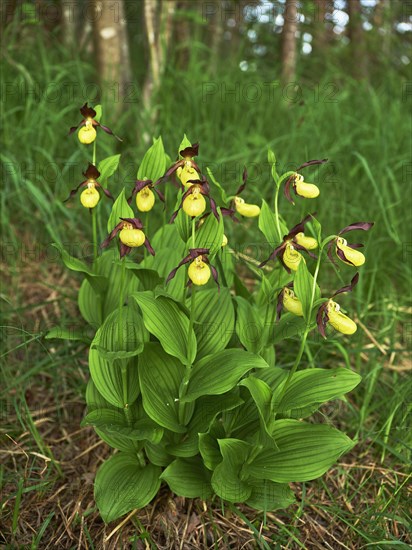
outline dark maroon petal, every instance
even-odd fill
[[[125,243],[120,242],[120,258],[122,258],[126,255],[130,254],[132,248],[124,244]]]
[[[364,246],[364,244],[359,243],[349,244],[349,242],[346,246],[350,247],[348,248],[356,249],[363,248]]]
[[[328,320],[328,316],[326,311],[327,303],[329,302],[326,302],[320,306],[317,313],[316,320],[318,329],[321,335],[325,338],[326,338],[326,325]]]
[[[219,222],[220,219],[219,214],[217,210],[217,206],[215,201],[214,200],[214,199],[209,196],[210,206],[213,213],[217,221]]]
[[[317,257],[315,254],[308,250],[306,248],[299,244],[294,241],[292,242],[294,243],[293,245],[295,249],[302,251],[306,253],[311,257],[314,259],[317,259]]]
[[[267,260],[264,261],[260,263],[258,267],[260,268],[267,264],[270,260],[275,259],[279,254],[279,253],[283,251],[285,247],[285,243],[283,243],[276,248],[274,250],[270,255]],[[285,268],[290,272],[290,271],[285,264],[284,265],[282,259],[281,261]]]
[[[159,190],[153,187],[153,189],[156,193],[161,201],[164,203],[165,201],[165,197],[163,193]]]
[[[123,218],[121,217],[120,219],[131,224],[134,228],[139,229],[143,229],[143,225],[140,219],[138,218]]]
[[[347,263],[351,265],[354,265],[351,261],[347,259],[343,251],[339,248],[339,244],[337,244],[336,247],[336,253],[339,258],[345,263]]]
[[[299,233],[304,231],[304,227],[307,222],[311,220],[312,216],[316,216],[316,212],[312,214],[308,214],[303,220],[293,227],[285,238],[286,240],[296,236]]]
[[[246,167],[245,166],[242,175],[242,180],[243,182],[237,190],[235,194],[237,196],[239,196],[244,190],[246,186],[248,175]]]
[[[347,285],[341,288],[332,295],[332,298],[337,295],[342,293],[351,292],[356,285],[357,285],[359,278],[359,272],[357,272],[352,279],[349,285]]]
[[[283,301],[284,293],[284,289],[282,289],[282,291],[278,294],[277,301],[276,312],[277,312],[276,316],[276,320],[279,321],[280,320],[283,307]]]
[[[173,164],[166,172],[162,178],[156,182],[156,184],[161,183],[162,183],[164,179],[168,178],[170,176],[180,167],[184,166],[184,160],[180,160]]]
[[[326,163],[329,160],[327,159],[324,159],[320,160],[311,160],[304,163],[296,169],[296,172],[300,171],[300,170],[309,166],[317,165]]]
[[[149,238],[148,240],[147,236],[144,242],[144,245],[149,252],[152,256],[155,256],[155,252],[153,248],[150,243]]]
[[[102,189],[103,193],[110,199],[114,202],[114,198],[108,189],[104,188],[99,184],[96,181],[96,186],[97,186]]]
[[[212,275],[218,287],[218,291],[220,292],[220,285],[218,279],[218,273],[216,269],[213,265],[210,264],[210,267]]]
[[[354,223],[349,225],[342,229],[339,233],[339,235],[341,235],[350,231],[356,230],[360,230],[367,231],[371,229],[374,224],[374,222],[356,222]]]
[[[210,249],[206,248],[193,248],[189,249],[189,257],[192,259],[194,259],[202,255],[208,255],[210,251]],[[206,261],[208,262],[208,260],[206,257]]]
[[[284,191],[285,196],[290,203],[294,204],[294,202],[291,196],[290,189],[290,187],[293,181],[295,176],[293,175],[289,178],[288,178],[285,184]]]
[[[122,142],[123,140],[123,139],[116,135],[110,128],[99,123],[97,123],[98,127],[99,125],[101,129],[108,134],[113,135],[117,140]]]
[[[96,112],[93,108],[90,107],[89,108],[87,103],[86,103],[80,108],[80,112],[84,118],[93,118],[95,117],[97,113]]]
[[[116,225],[116,226],[110,233],[106,238],[101,244],[100,247],[103,248],[107,247],[112,239],[116,236],[119,231],[123,228],[123,221]]]
[[[333,247],[336,243],[336,239],[334,240],[329,242],[327,246],[327,255],[330,261],[333,265],[336,265],[335,259],[333,255],[332,249]]]
[[[223,216],[229,216],[235,223],[239,223],[239,221],[236,217],[236,211],[233,209],[229,208],[221,207],[221,212]]]
[[[179,266],[173,269],[169,274],[166,280],[166,284],[172,279],[175,277],[177,271],[180,266],[179,264]]]
[[[75,132],[78,128],[83,126],[85,125],[85,121],[83,119],[77,126],[71,127],[68,133],[68,135],[70,135]]]
[[[69,196],[62,202],[66,202],[72,198],[78,191],[81,187],[83,187],[87,186],[88,181],[86,180],[81,183],[75,188],[72,191],[71,189]]]
[[[96,167],[96,166],[90,163],[89,163],[88,167],[86,170],[83,174],[86,178],[90,180],[91,179],[97,180],[100,176],[100,173]]]
[[[182,207],[182,205],[181,204],[175,212],[174,211],[169,221],[169,224],[172,224],[176,218],[179,212]]]
[[[185,158],[188,157],[192,158],[198,155],[199,145],[200,144],[196,143],[188,147],[187,147],[179,152],[180,155]]]

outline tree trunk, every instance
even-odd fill
[[[131,78],[130,60],[127,36],[126,21],[123,0],[117,0],[113,3],[106,0],[92,0],[93,10],[93,24],[95,51],[100,82],[105,92],[103,95],[115,100],[116,110],[119,110],[128,84]]]
[[[297,0],[286,0],[284,15],[284,23],[282,33],[282,55],[281,59],[282,63],[282,80],[283,84],[294,81],[296,76],[296,59],[297,51],[296,36],[298,24],[298,19]]]
[[[359,80],[367,77],[367,56],[365,38],[362,23],[362,7],[359,0],[347,0],[348,5],[349,21],[348,27],[351,52],[351,59],[355,61],[352,64],[352,73],[355,78]]]
[[[327,42],[328,40],[326,26],[326,19],[325,17],[328,10],[329,4],[329,0],[314,0],[314,5],[315,9],[313,27],[313,52],[317,55],[324,55],[325,53]]]

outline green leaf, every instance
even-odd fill
[[[246,463],[248,457],[252,449],[251,445],[241,440],[227,438],[218,440],[219,446],[223,459],[216,467],[212,476],[212,486],[217,495],[223,499],[232,502],[243,502],[251,496],[252,490],[248,483],[240,477],[242,468]]]
[[[274,213],[270,208],[264,199],[262,201],[261,210],[258,221],[258,226],[260,230],[264,235],[268,243],[269,243],[274,249],[279,242],[279,238],[276,227],[276,217]]]
[[[82,330],[78,330],[60,327],[55,327],[49,330],[45,336],[46,339],[57,339],[77,341],[81,341],[89,345],[91,341],[91,337],[86,334],[86,329]]]
[[[168,453],[162,444],[154,444],[147,442],[144,447],[145,451],[150,462],[158,466],[165,467],[169,465],[175,458],[174,456]]]
[[[174,221],[174,225],[175,225],[181,238],[184,243],[188,243],[187,242],[191,236],[191,220],[189,216],[181,209],[180,209],[177,216]],[[181,196],[180,194],[177,196]]]
[[[180,241],[168,247],[163,247],[155,248],[156,252],[155,256],[148,255],[139,265],[143,268],[147,268],[155,271],[165,280],[174,267],[175,268],[186,254],[185,244]],[[177,272],[174,278],[166,284],[161,285],[166,289],[168,294],[179,301],[182,301],[185,291],[185,284],[187,276],[186,270],[183,266]]]
[[[224,205],[227,205],[228,201],[228,197],[225,190],[224,189],[221,185],[215,178],[211,170],[207,167],[206,169],[209,177],[210,183],[211,181],[212,186],[216,187],[220,195],[222,201]]]
[[[113,205],[109,219],[107,225],[107,230],[109,234],[120,222],[120,218],[135,218],[134,213],[131,207],[129,206],[125,197],[125,188],[123,188]]]
[[[122,308],[122,326],[119,332],[119,320],[120,313],[118,309],[115,310],[107,317],[99,331],[99,343],[92,343],[92,348],[97,349],[102,357],[111,362],[117,359],[126,359],[138,355],[143,349],[145,342],[149,341],[149,334],[144,325],[142,316],[135,302],[131,302],[131,304]]]
[[[160,486],[160,468],[151,464],[142,467],[136,457],[129,454],[119,453],[104,462],[98,470],[96,476],[94,494],[97,506],[104,521],[108,523],[135,509],[143,508],[154,498]]]
[[[210,470],[214,470],[218,464],[222,461],[222,457],[219,446],[217,440],[208,433],[199,433],[199,451],[202,457],[204,463],[206,467]]]
[[[97,274],[88,266],[82,261],[68,254],[66,250],[58,243],[53,243],[52,246],[56,248],[60,253],[62,260],[66,267],[74,271],[83,273],[93,288],[95,292],[100,293],[105,291],[108,282],[106,278],[101,276]]]
[[[140,283],[139,288],[144,291],[147,290],[153,290],[164,282],[164,278],[160,276],[156,270],[142,267],[142,265],[133,263],[134,264],[127,264],[126,268],[132,271],[132,273],[136,276]]]
[[[139,167],[137,175],[137,179],[141,180],[148,179],[156,182],[159,178],[163,176],[166,171],[166,158],[162,138],[160,137],[155,139],[153,145],[148,150],[144,156],[141,164]]]
[[[272,415],[271,406],[272,392],[269,386],[264,381],[252,376],[250,376],[242,381],[238,384],[248,388],[255,403],[264,426],[267,430],[269,435],[272,435],[268,430],[268,426]]]
[[[255,480],[249,479],[248,482],[249,486],[252,486],[252,491],[251,495],[246,502],[246,504],[257,510],[266,511],[272,511],[286,508],[295,502],[295,498],[293,493],[288,485],[276,483],[269,480]]]
[[[178,359],[167,354],[163,349],[159,343],[147,343],[143,352],[139,358],[139,376],[144,408],[149,417],[153,419],[158,424],[174,432],[181,433],[186,433],[186,428],[179,423],[179,388],[185,373],[185,369]]]
[[[311,310],[311,298],[314,279],[310,273],[305,262],[301,261],[299,264],[297,271],[294,278],[294,291],[301,302],[304,316],[304,320],[308,320],[310,318]],[[320,297],[320,289],[316,284],[315,295],[314,300]]]
[[[99,183],[104,185],[109,177],[113,175],[113,173],[117,170],[119,163],[121,155],[117,154],[108,157],[99,162],[98,167],[100,174]]]
[[[172,492],[179,496],[190,498],[197,498],[206,499],[210,497],[213,493],[210,481],[211,477],[210,473],[205,467],[200,457],[186,458],[178,458],[171,463],[163,472],[160,477],[168,484]]]
[[[143,440],[148,440],[153,443],[159,443],[162,438],[163,433],[163,429],[156,425],[149,419],[141,419],[131,425],[127,421],[124,412],[120,409],[95,409],[86,415],[81,424],[83,426],[93,426],[110,434],[121,435],[129,439],[138,441]]]
[[[210,250],[208,258],[212,260],[215,255],[222,247],[222,243],[224,231],[223,217],[219,208],[217,208],[219,216],[219,223],[216,219],[212,212],[209,216],[208,216],[196,234],[196,248],[207,248]]]
[[[299,317],[291,313],[286,313],[282,315],[280,320],[275,324],[274,329],[269,337],[268,343],[276,344],[285,339],[291,338],[304,332],[306,326],[306,322],[303,317]]]
[[[214,287],[213,289],[196,292],[195,309],[194,317],[195,321],[194,328],[197,341],[197,360],[212,353],[225,349],[233,333],[235,320],[234,309],[229,289],[223,287],[219,293]]]
[[[307,481],[315,479],[323,475],[341,455],[353,447],[354,442],[343,433],[327,425],[320,425],[310,424],[294,420],[280,420],[275,422],[272,435],[279,450],[264,450],[256,456],[252,463],[245,466],[244,472],[258,479],[269,479],[275,482],[283,483]]]
[[[259,352],[263,344],[263,320],[258,313],[257,309],[252,306],[250,302],[239,296],[235,296],[236,306],[236,332],[240,341],[247,350],[255,353]]]
[[[183,402],[190,402],[204,395],[220,395],[232,389],[243,375],[253,368],[264,368],[268,367],[267,363],[259,356],[244,350],[238,349],[227,349],[207,356],[194,364],[188,386],[187,392]]]
[[[92,108],[95,110],[96,114],[94,118],[97,122],[100,122],[102,115],[102,105],[99,104]]]
[[[277,162],[275,154],[272,150],[268,149],[268,162],[271,167],[271,174],[274,180],[278,187],[279,187],[278,180],[279,182],[279,176],[276,170],[276,166]]]
[[[298,411],[304,409],[309,406],[315,406],[316,408],[321,404],[344,395],[358,385],[361,380],[361,376],[354,372],[345,368],[325,369],[313,368],[315,369],[305,370],[295,373],[289,383],[285,393],[280,403],[275,403],[283,385],[278,386],[277,390],[273,395],[274,411],[282,413],[289,411]]]
[[[176,357],[184,364],[192,364],[196,355],[197,346],[195,334],[193,330],[190,333],[190,355],[188,358],[188,346],[189,320],[172,299],[162,296],[155,298],[150,291],[133,293],[133,297],[139,305],[143,313],[144,322],[146,327],[149,332],[158,338],[164,349],[167,353]]]
[[[184,136],[180,145],[178,149],[178,153],[180,156],[180,151],[185,149],[186,148],[191,146],[192,144],[192,143],[184,133]],[[182,158],[181,156],[180,158]]]

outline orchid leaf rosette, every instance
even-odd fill
[[[338,359],[333,365],[308,368],[305,351],[316,326],[325,338],[330,326],[344,339],[356,332],[356,325],[335,300],[355,287],[360,275],[330,296],[321,282],[330,264],[325,258],[334,251],[340,260],[354,267],[364,264],[358,245],[349,244],[343,236],[350,231],[371,229],[371,222],[350,224],[336,235],[324,236],[315,214],[307,214],[294,226],[279,214],[279,188],[283,181],[288,200],[292,190],[300,197],[313,198],[320,193],[300,175],[300,170],[325,161],[308,161],[293,172],[278,174],[273,164],[274,197],[262,197],[262,207],[247,201],[247,169],[243,171],[241,184],[233,196],[227,195],[223,185],[216,181],[207,166],[203,174],[197,159],[200,145],[184,137],[176,162],[165,152],[161,138],[157,138],[144,157],[130,193],[122,189],[112,206],[105,235],[102,230],[103,209],[97,208],[101,192],[111,198],[115,186],[110,183],[110,192],[101,186],[117,167],[119,157],[108,157],[105,177],[96,169],[96,147],[83,180],[70,194],[82,190],[81,203],[92,211],[94,257],[74,258],[58,243],[64,264],[84,277],[79,294],[79,308],[93,335],[79,340],[87,343],[90,376],[86,392],[87,412],[82,425],[92,427],[113,452],[98,468],[95,483],[95,501],[104,521],[108,523],[152,502],[163,483],[172,494],[190,498],[218,498],[264,511],[286,508],[294,502],[293,486],[320,477],[355,444],[345,433],[310,416],[324,403],[341,397],[360,383],[360,376]],[[243,223],[249,233],[255,230],[248,218],[259,218],[258,225],[272,251],[264,261],[239,252],[237,239]],[[79,128],[79,140],[85,144],[96,142],[96,129],[114,135],[108,127],[100,125],[100,113],[86,104],[81,108],[82,120],[71,132]],[[49,338],[70,338],[64,327],[49,332]],[[270,151],[269,157],[275,165],[276,156]]]

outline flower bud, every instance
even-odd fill
[[[336,330],[342,333],[347,335],[351,335],[355,333],[357,329],[357,326],[355,322],[340,311],[340,306],[336,303],[331,300],[328,304],[327,309],[328,321],[331,326]]]
[[[195,168],[191,164],[189,160],[183,167],[179,167],[176,171],[177,176],[178,176],[182,183],[186,187],[191,187],[194,183],[188,183],[189,180],[195,180],[200,181],[199,175]]]
[[[206,207],[206,203],[205,199],[201,193],[200,194],[200,189],[196,186],[191,194],[186,197],[183,202],[183,209],[186,214],[192,217],[197,217],[204,213]]]
[[[148,212],[153,208],[155,201],[155,197],[153,192],[148,186],[139,191],[136,195],[136,205],[139,211],[144,212]]]
[[[286,310],[298,316],[303,316],[302,302],[297,298],[292,290],[286,287],[285,287],[283,291],[283,305]]]
[[[86,208],[94,208],[98,203],[100,199],[100,196],[93,182],[90,182],[85,190],[81,193],[80,198],[81,204]]]
[[[211,275],[211,271],[209,266],[203,261],[201,256],[198,256],[189,266],[188,271],[188,275],[193,284],[200,286],[207,284],[209,280]]]
[[[293,271],[297,271],[299,265],[302,260],[305,261],[302,255],[288,242],[286,245],[285,250],[283,254],[282,259],[284,263],[289,269]]]
[[[303,176],[297,174],[294,185],[294,187],[296,194],[305,198],[315,198],[320,195],[320,190],[316,185],[309,183],[304,182]]]
[[[96,138],[97,133],[91,122],[92,121],[86,121],[86,125],[81,128],[80,129],[78,133],[78,138],[81,143],[85,144],[89,144],[93,142]]]
[[[347,245],[347,240],[341,237],[338,237],[336,243],[336,253],[339,249],[343,253],[347,261],[345,261],[342,257],[338,255],[339,259],[348,265],[359,267],[365,263],[365,257],[363,253],[358,250],[354,249]]]
[[[228,240],[226,235],[224,233],[223,235],[221,247],[223,247],[227,245],[228,244]]]
[[[316,249],[318,245],[317,240],[312,237],[305,236],[303,232],[301,232],[297,234],[296,233],[295,240],[299,245],[304,247],[305,249],[310,250]]]
[[[234,202],[235,200],[235,207],[238,213],[246,217],[254,217],[259,216],[260,212],[260,206],[246,203],[245,202],[241,197],[235,197]]]
[[[145,240],[145,235],[142,230],[135,228],[129,224],[123,227],[119,234],[120,241],[125,245],[132,248],[140,246],[144,244]]]

